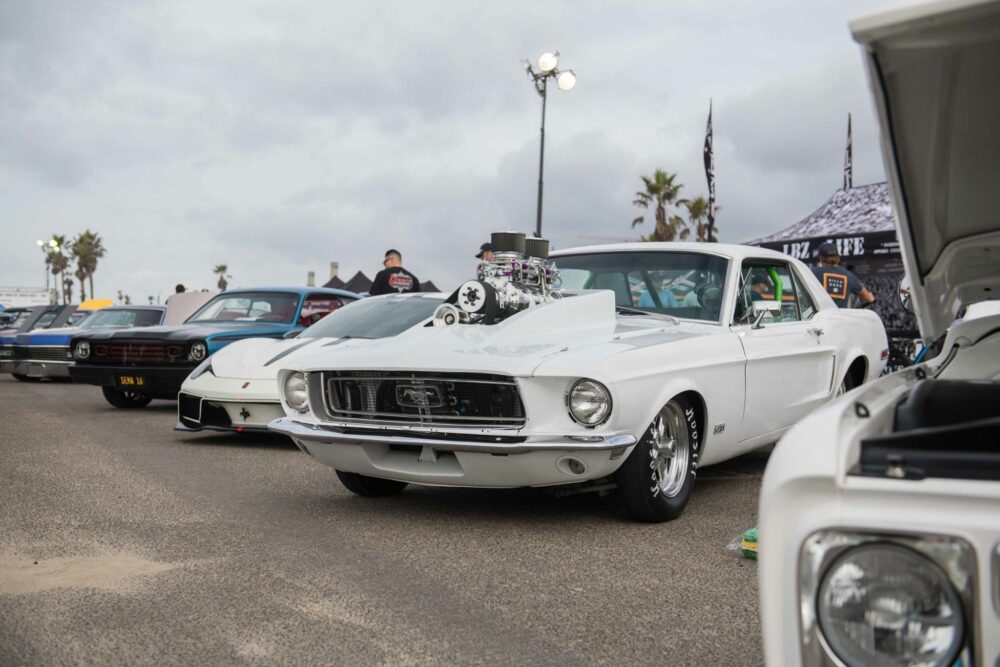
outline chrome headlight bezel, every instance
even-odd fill
[[[89,341],[83,340],[85,341],[77,341],[73,348],[73,359],[84,360],[89,359],[91,352],[91,347]]]
[[[310,409],[308,379],[305,373],[297,371],[293,371],[285,375],[281,382],[281,388],[282,398],[285,404],[292,410],[300,414],[304,414],[308,413]],[[292,383],[300,385],[295,387],[289,388]]]
[[[202,341],[197,341],[191,345],[189,349],[188,358],[193,361],[200,362],[204,360],[208,355],[208,351],[207,344]]]
[[[611,417],[613,406],[611,394],[605,385],[595,380],[587,378],[582,378],[573,382],[566,394],[566,404],[569,415],[573,421],[588,428],[593,428],[607,422]],[[583,400],[588,394],[592,397],[597,397],[603,400],[603,407],[589,416],[581,409],[579,401]]]
[[[820,588],[834,564],[857,547],[884,545],[891,547],[904,547],[924,558],[943,572],[958,598],[963,628],[963,639],[954,661],[942,663],[950,665],[957,659],[968,665],[975,645],[976,597],[976,560],[974,547],[963,539],[953,536],[926,534],[869,533],[860,531],[829,529],[815,532],[804,541],[799,554],[799,610],[802,664],[808,667],[822,665],[843,665],[843,661],[825,636],[819,620]]]

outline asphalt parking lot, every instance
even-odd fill
[[[630,524],[613,498],[589,494],[557,498],[536,490],[486,491],[410,487],[400,496],[378,499],[356,498],[341,486],[333,473],[278,437],[199,435],[174,433],[175,404],[157,400],[145,410],[125,411],[109,407],[96,387],[49,383],[22,383],[0,374],[0,664],[556,664],[744,665],[761,663],[756,567],[726,547],[754,522],[765,455],[755,454],[701,472],[693,501],[679,521],[661,525]]]

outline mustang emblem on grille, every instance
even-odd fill
[[[250,412],[245,408],[247,407],[242,407],[240,412],[239,414],[243,419],[245,421],[251,416]]]
[[[397,402],[401,407],[418,408],[428,408],[441,407],[444,403],[443,395],[439,387],[428,385],[406,385],[402,384],[396,386],[396,398]]]

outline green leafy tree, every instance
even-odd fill
[[[215,265],[215,267],[212,272],[219,275],[218,286],[221,291],[225,291],[228,286],[227,278],[231,278],[232,276],[227,274],[228,268],[226,264]]]
[[[71,252],[77,263],[78,271],[83,273],[89,284],[91,298],[94,298],[94,290],[93,277],[100,259],[105,256],[106,250],[99,235],[88,229],[76,236],[72,244]]]
[[[702,196],[699,196],[685,203],[690,221],[696,231],[696,241],[701,242],[719,242],[716,235],[717,227],[713,226],[711,238],[708,238],[708,228],[707,219],[709,207],[709,201]]]
[[[653,210],[655,219],[654,230],[642,239],[648,241],[672,241],[686,238],[690,233],[685,220],[674,212],[674,208],[687,204],[687,200],[678,197],[683,185],[676,182],[677,174],[656,169],[652,177],[640,176],[646,188],[635,193],[634,205],[647,211]],[[645,214],[637,217],[632,221],[632,228],[645,222]]]

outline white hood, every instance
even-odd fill
[[[309,371],[333,369],[346,370],[445,370],[464,372],[499,373],[522,377],[532,375],[537,367],[560,354],[593,356],[594,363],[607,359],[610,348],[620,351],[650,344],[650,333],[655,332],[657,344],[705,334],[688,330],[686,326],[652,318],[630,317],[628,326],[620,326],[615,313],[614,295],[612,291],[596,290],[527,309],[496,325],[460,324],[448,327],[415,327],[394,338],[383,339],[350,351],[343,346],[297,353],[295,362],[277,364],[283,367]]]
[[[922,334],[928,338],[942,335],[961,305],[1000,297],[1000,4],[994,0],[955,0],[901,9],[851,22],[852,33],[863,47],[882,132],[882,148],[898,218],[898,229],[907,271],[912,280],[914,304]]]
[[[264,339],[243,339],[230,344],[212,356],[212,372],[216,377],[252,380],[275,379],[280,368],[293,363],[297,358],[313,352],[340,347],[350,347],[363,346],[372,342],[366,339],[310,338],[295,338],[286,340]]]

